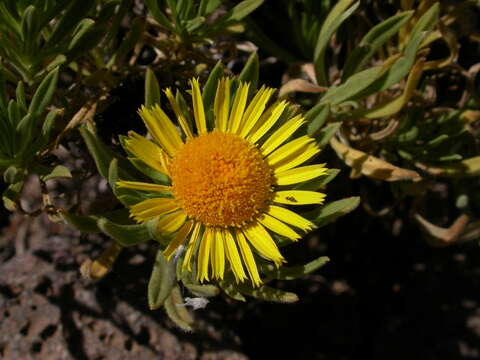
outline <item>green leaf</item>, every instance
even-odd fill
[[[244,294],[258,299],[275,302],[286,303],[291,303],[296,302],[299,300],[297,295],[294,293],[281,290],[277,289],[264,285],[258,288],[254,288],[249,285],[242,283],[235,286],[240,292]]]
[[[11,128],[15,128],[21,120],[21,116],[19,108],[16,102],[12,99],[9,101],[8,108],[8,117],[10,121]]]
[[[328,169],[327,171],[327,175],[302,183],[294,187],[294,189],[299,190],[308,190],[315,191],[325,186],[330,182],[337,176],[340,171],[339,169]]]
[[[173,287],[172,291],[169,297],[165,300],[164,305],[165,310],[170,319],[178,326],[185,331],[192,331],[193,319],[192,317],[184,305],[184,301],[180,291],[179,285]]]
[[[128,32],[124,38],[114,54],[111,58],[106,66],[107,68],[111,68],[115,64],[121,64],[121,60],[138,44],[144,33],[145,29],[145,20],[137,16],[132,22]]]
[[[94,160],[97,167],[98,171],[103,178],[108,178],[108,174],[109,168],[111,162],[115,156],[114,152],[105,146],[98,138],[95,134],[83,126],[79,130],[82,137],[90,153]]]
[[[160,88],[156,77],[153,71],[148,67],[147,67],[145,79],[145,108],[151,108],[156,104],[160,105],[161,101],[160,94]]]
[[[121,245],[125,247],[133,246],[151,239],[146,223],[141,224],[129,225],[118,224],[111,221],[102,217],[97,220],[97,225],[100,230],[105,234],[111,237]]]
[[[396,34],[403,25],[411,18],[413,11],[406,11],[397,14],[391,17],[370,29],[368,33],[364,36],[360,42],[355,48],[348,58],[343,69],[342,79],[346,79],[363,67],[371,58],[379,48],[389,40],[392,36]]]
[[[204,285],[196,284],[192,284],[184,283],[185,287],[194,295],[200,297],[210,297],[217,296],[220,292],[219,288],[217,286],[209,284]]]
[[[376,66],[357,73],[348,78],[344,84],[330,87],[321,100],[321,103],[329,103],[332,105],[336,105],[358,96],[357,95],[363,92],[383,74],[384,70],[384,66]],[[365,96],[371,94],[369,91]]]
[[[7,168],[4,173],[3,176],[4,181],[8,184],[13,184],[17,183],[21,181],[25,178],[25,171],[16,167],[16,166],[12,165]]]
[[[252,12],[261,5],[262,5],[265,0],[244,0],[239,3],[226,14],[226,21],[240,21]]]
[[[56,46],[72,33],[75,28],[80,22],[94,6],[96,2],[95,0],[74,0],[70,2],[70,6],[61,18],[56,25],[47,42],[44,48],[52,48]]]
[[[262,264],[262,272],[270,278],[281,280],[293,280],[301,277],[311,273],[317,270],[322,267],[330,261],[329,257],[322,256],[306,264],[292,267],[284,266],[277,268],[273,265],[266,263]]]
[[[20,36],[21,34],[21,27],[17,20],[15,18],[11,13],[8,8],[6,2],[0,2],[0,17],[4,25],[8,27],[11,31]]]
[[[370,109],[360,109],[352,113],[353,118],[354,117],[379,118],[393,115],[399,112],[407,103],[413,95],[423,71],[424,60],[420,59],[411,69],[404,87],[403,93],[399,96],[385,103],[376,106]]]
[[[326,121],[330,112],[330,105],[323,103],[319,103],[305,113],[304,117],[307,122],[307,131],[308,135],[313,136],[322,128]]]
[[[176,278],[175,263],[172,261],[166,261],[160,248],[157,252],[155,261],[149,281],[148,286],[148,301],[150,309],[153,310],[160,308],[171,294],[174,287]]]
[[[5,113],[7,109],[7,93],[5,75],[4,77],[3,71],[4,69],[2,64],[0,61],[0,112]]]
[[[15,131],[19,134],[18,138],[20,142],[16,151],[17,155],[21,155],[31,146],[31,142],[33,135],[33,130],[36,124],[35,118],[29,113],[23,117],[18,124]]]
[[[100,233],[101,231],[97,224],[98,217],[94,216],[88,216],[78,215],[72,214],[64,210],[60,210],[60,215],[68,225],[78,230],[83,233]]]
[[[220,288],[224,291],[226,295],[235,300],[239,301],[246,302],[246,298],[235,288],[234,281],[232,277],[233,276],[227,277],[230,274],[226,274],[225,279],[218,282]]]
[[[324,226],[334,221],[338,218],[342,216],[347,214],[357,208],[360,202],[360,197],[349,197],[329,203],[318,209],[304,215],[311,219],[319,227]]]
[[[259,77],[259,59],[257,53],[253,52],[250,56],[241,72],[238,77],[238,80],[251,83],[249,91],[250,96],[257,89]]]
[[[81,56],[83,56],[96,47],[103,38],[107,32],[106,26],[99,24],[98,25],[93,21],[89,19],[84,19],[80,25],[79,23],[79,30],[75,32],[75,35],[68,47],[68,52],[65,54],[68,56],[68,60],[72,61],[76,59]],[[64,59],[61,58],[57,61],[61,61]]]
[[[317,141],[318,146],[322,149],[328,144],[330,140],[335,134],[341,126],[341,122],[334,122],[336,123],[331,123],[324,127],[323,128],[315,137]]]
[[[222,0],[201,0],[198,9],[197,15],[200,16],[204,16],[208,15],[218,8],[218,7],[222,2]]]
[[[29,107],[28,111],[34,119],[41,115],[41,114],[49,104],[50,104],[57,85],[59,68],[57,67],[46,75],[35,92]]]
[[[217,87],[220,79],[224,74],[224,67],[220,59],[215,66],[211,71],[203,89],[203,95],[202,99],[204,104],[205,109],[213,108],[213,105]]]
[[[417,34],[410,40],[405,49],[404,53],[388,70],[388,71],[377,79],[367,88],[353,97],[353,99],[359,99],[380,91],[384,90],[397,83],[409,73],[415,60],[419,46],[427,34],[425,31]]]
[[[3,192],[2,197],[3,202],[6,209],[13,212],[18,210],[17,202],[22,191],[24,183],[25,182],[22,181],[15,183],[8,186],[6,190]]]
[[[95,25],[95,21],[87,18],[88,19],[82,19],[78,24],[76,28],[73,33],[73,36],[69,43],[68,47],[68,51],[75,47],[84,35]]]
[[[415,24],[410,34],[410,38],[409,43],[413,39],[421,35],[422,32],[431,31],[438,22],[439,21],[440,5],[438,2],[435,2],[420,18]]]
[[[27,105],[25,97],[24,84],[23,82],[19,81],[17,85],[16,92],[16,98],[17,104],[21,113],[21,116],[24,116],[27,112]]]
[[[43,181],[47,181],[52,179],[63,178],[70,178],[72,177],[71,173],[69,169],[61,165],[57,165],[49,174],[42,175],[41,178]]]
[[[148,9],[155,20],[160,24],[170,31],[176,34],[176,30],[174,26],[171,22],[163,13],[159,8],[157,0],[145,0],[145,4],[147,5]]]
[[[193,19],[187,21],[186,24],[185,28],[187,32],[191,34],[205,23],[206,19],[205,17],[201,16],[200,16]]]
[[[120,178],[124,180],[129,180],[133,179],[128,173],[118,166],[118,159],[114,158],[111,162],[109,167],[108,174],[108,182],[114,194],[121,203],[126,206],[130,206],[152,197],[150,193],[132,189],[124,188],[120,188],[116,185],[119,178],[119,172],[120,174]]]
[[[43,124],[41,132],[37,139],[33,148],[35,152],[43,150],[50,140],[50,137],[55,125],[56,117],[63,111],[60,109],[51,109],[47,115]]]
[[[129,160],[135,168],[154,181],[155,183],[165,185],[169,185],[170,181],[169,177],[164,174],[161,173],[150,167],[140,160],[136,158],[129,158]]]
[[[38,25],[38,20],[41,16],[33,5],[29,5],[25,10],[22,17],[21,24],[21,34],[23,41],[24,50],[25,54],[29,57],[34,55],[36,39],[38,38],[38,34],[39,30]]]
[[[320,31],[315,48],[314,55],[314,63],[317,81],[318,85],[322,86],[328,84],[326,72],[325,55],[328,44],[333,35],[344,21],[353,14],[360,4],[359,1],[349,7],[354,0],[339,0],[325,20]]]

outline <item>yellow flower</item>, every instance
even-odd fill
[[[150,167],[169,177],[171,186],[129,181],[118,181],[119,187],[158,192],[158,197],[142,201],[131,207],[131,216],[140,223],[160,216],[157,228],[161,233],[176,233],[164,252],[167,259],[171,258],[182,245],[186,249],[182,265],[183,270],[192,271],[192,258],[196,259],[197,279],[201,282],[224,278],[224,273],[230,268],[237,282],[250,279],[255,287],[262,283],[255,259],[256,255],[273,262],[279,268],[285,261],[270,233],[276,233],[293,241],[301,238],[300,232],[307,232],[315,227],[313,223],[285,207],[289,205],[322,204],[325,194],[312,191],[290,190],[288,186],[323,176],[327,170],[323,164],[300,166],[320,151],[313,138],[306,136],[290,139],[305,121],[300,115],[286,120],[274,129],[288,105],[285,101],[279,101],[266,108],[274,89],[262,87],[248,105],[247,100],[250,84],[241,82],[231,105],[230,92],[231,80],[223,77],[219,82],[214,101],[214,129],[208,128],[201,92],[196,78],[190,81],[196,132],[191,128],[170,90],[164,90],[179,123],[183,135],[158,105],[149,109],[142,107],[139,112],[153,141],[131,131],[125,143],[126,150]]]

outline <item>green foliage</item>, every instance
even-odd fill
[[[153,18],[164,28],[179,37],[183,42],[190,43],[205,41],[212,37],[216,37],[226,32],[238,32],[238,26],[240,21],[262,4],[265,0],[244,0],[240,2],[224,14],[211,21],[212,15],[222,3],[220,0],[203,0],[199,1],[189,0],[168,0],[164,2],[156,0],[146,0],[145,2]],[[165,7],[161,6],[163,2]]]
[[[22,80],[28,83],[36,82],[50,69],[60,64],[65,64],[75,60],[81,55],[95,46],[100,42],[107,31],[106,23],[98,23],[93,19],[100,14],[94,9],[102,2],[93,0],[77,0],[66,3],[61,1],[48,1],[43,4],[33,1],[18,1],[8,0],[0,3],[0,41],[3,45],[0,50],[0,55],[5,63],[3,73],[11,79],[20,74]],[[111,1],[107,7],[113,6]]]
[[[143,10],[132,0],[0,1],[0,171],[7,186],[1,197],[6,209],[32,216],[45,212],[52,218],[58,214],[69,225],[83,233],[98,233],[110,239],[110,244],[89,270],[94,279],[105,275],[122,249],[153,240],[158,248],[147,291],[150,309],[162,308],[181,329],[192,331],[194,322],[180,289],[200,298],[225,295],[241,302],[251,297],[268,301],[294,303],[298,295],[283,290],[281,281],[302,278],[324,266],[330,259],[324,255],[300,265],[276,267],[254,252],[263,283],[258,288],[247,281],[238,282],[228,267],[224,278],[202,283],[197,279],[198,248],[193,248],[193,271],[182,268],[186,243],[167,261],[163,254],[180,230],[159,234],[158,227],[170,218],[161,215],[140,224],[129,218],[129,207],[165,193],[118,187],[118,181],[145,181],[164,186],[172,185],[169,177],[136,158],[125,144],[128,130],[144,133],[141,122],[125,113],[109,114],[113,107],[134,106],[135,96],[119,96],[120,90],[134,88],[143,78],[144,104],[148,109],[160,104],[170,118],[183,119],[191,128],[195,124],[189,80],[196,77],[203,86],[202,100],[208,129],[213,129],[217,90],[220,79],[230,77],[230,109],[241,82],[250,82],[248,98],[250,102],[261,83],[283,83],[268,105],[288,101],[276,124],[262,136],[271,135],[295,115],[303,114],[305,123],[288,136],[309,135],[321,150],[316,161],[343,169],[329,169],[325,175],[296,185],[294,190],[326,191],[326,204],[302,208],[299,212],[313,223],[320,235],[326,226],[360,207],[373,214],[370,202],[379,189],[390,189],[393,204],[374,216],[412,216],[432,247],[477,240],[479,236],[480,110],[478,87],[478,63],[466,68],[458,59],[462,43],[478,41],[478,37],[460,34],[468,25],[457,26],[463,12],[479,5],[466,1],[456,10],[447,14],[438,1],[366,2],[351,0],[284,0],[280,1],[248,0],[229,2],[218,0],[146,0]],[[72,187],[82,187],[86,179],[104,177],[114,198],[108,210],[81,213],[80,200],[68,193]],[[452,199],[458,216],[445,227],[437,225],[428,212],[429,195],[437,190],[440,177],[446,199]],[[43,206],[31,213],[21,208],[22,190],[33,174],[38,180]],[[278,245],[288,254],[291,239],[272,234]],[[65,188],[58,186],[50,193],[46,183],[59,179],[70,184]],[[65,152],[71,161],[74,150],[81,152],[82,166],[77,161],[63,162]],[[69,203],[63,210],[49,196],[54,193]],[[438,50],[439,43],[446,48],[447,55]],[[174,88],[163,95],[161,88]],[[353,185],[360,175],[367,178]],[[234,37],[245,30],[241,38]]]
[[[63,167],[50,168],[37,163],[37,159],[46,148],[51,140],[51,134],[55,125],[55,121],[60,113],[60,109],[52,108],[48,111],[58,82],[58,67],[45,76],[34,93],[30,103],[26,97],[24,84],[19,82],[16,89],[16,98],[9,99],[5,90],[5,86],[0,87],[4,91],[0,93],[0,135],[0,171],[5,172],[4,176],[6,181],[11,184],[18,183],[30,172],[35,172],[42,176],[44,181],[58,177],[67,177],[71,174]]]

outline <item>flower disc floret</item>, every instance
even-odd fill
[[[173,195],[188,216],[208,226],[233,226],[238,227],[253,220],[255,216],[266,209],[272,197],[272,184],[273,178],[271,169],[255,146],[234,134],[215,131],[190,139],[172,159],[169,170],[172,181]]]

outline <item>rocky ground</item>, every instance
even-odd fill
[[[155,245],[151,243],[128,249],[119,258],[111,273],[97,282],[81,278],[79,267],[85,259],[97,257],[109,239],[99,235],[82,235],[61,223],[52,223],[44,215],[32,218],[4,213],[4,225],[0,242],[0,359],[16,359],[197,359],[355,359],[361,357],[369,359],[478,359],[480,355],[480,251],[477,242],[454,248],[432,249],[425,244],[415,226],[407,221],[393,232],[379,219],[366,223],[362,208],[354,213],[320,231],[292,249],[288,255],[291,264],[326,254],[333,260],[318,272],[298,281],[275,285],[297,293],[301,300],[294,305],[273,304],[252,300],[246,303],[237,303],[221,296],[214,298],[206,308],[195,311],[198,327],[194,333],[184,333],[169,321],[162,310],[149,311],[146,298],[147,283],[155,253]]]

